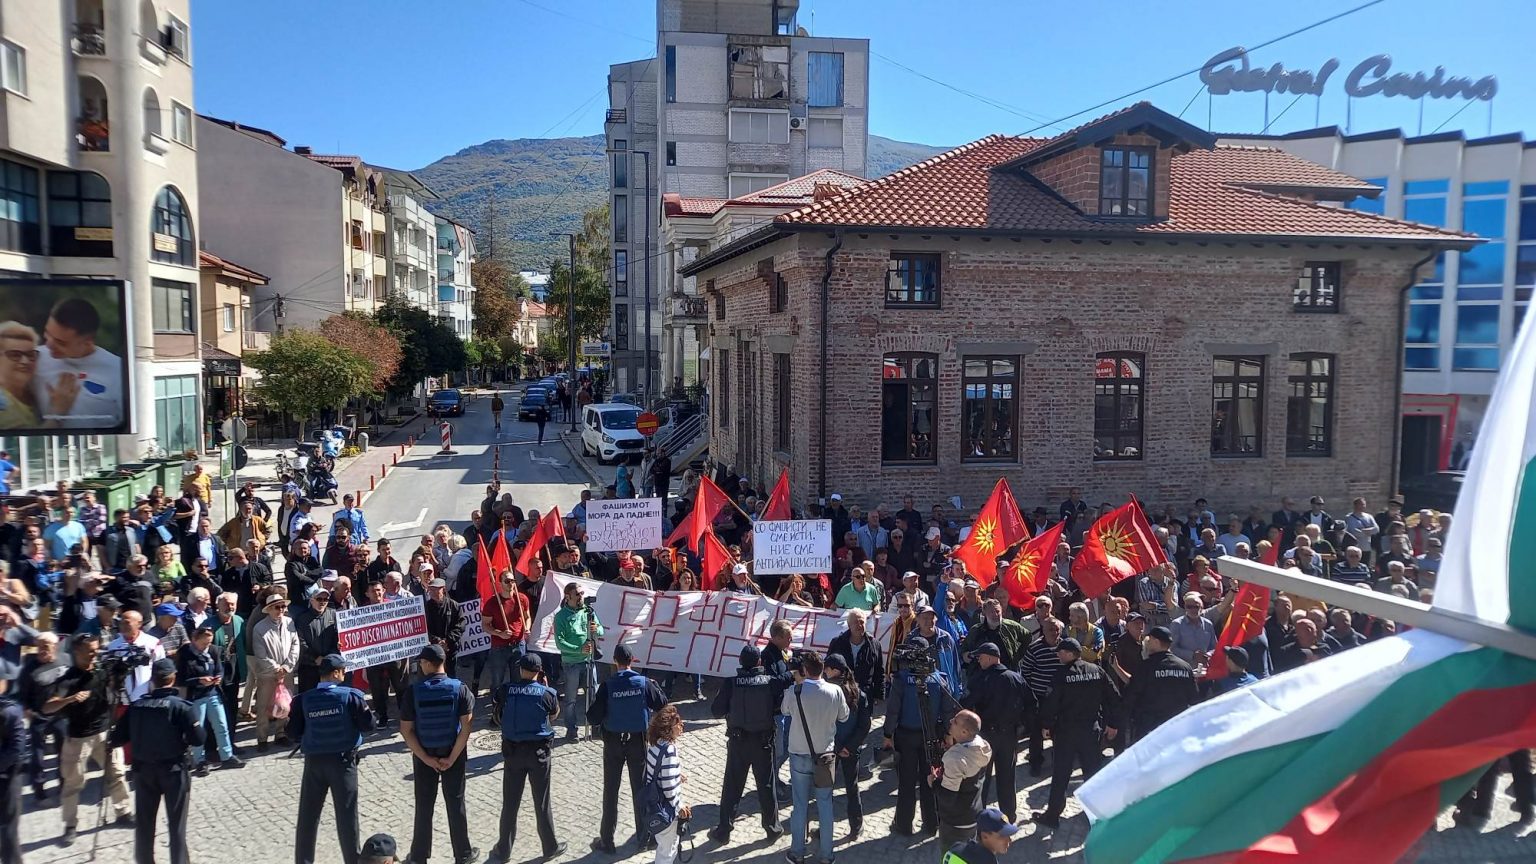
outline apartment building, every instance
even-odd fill
[[[1488,241],[1467,251],[1448,251],[1441,254],[1407,296],[1401,376],[1403,399],[1401,472],[1405,480],[1443,470],[1465,468],[1500,367],[1527,312],[1536,283],[1536,143],[1516,134],[1469,138],[1461,131],[1409,137],[1399,129],[1347,135],[1334,126],[1280,135],[1223,137],[1224,141],[1272,146],[1363,179],[1382,190],[1378,196],[1357,198],[1344,205],[1353,209],[1476,234]],[[1383,383],[1392,387],[1396,369],[1381,369]]]
[[[812,37],[798,24],[798,0],[658,0],[656,56],[610,67],[606,136],[610,157],[610,199],[613,261],[607,273],[613,301],[612,346],[616,391],[657,392],[683,370],[662,357],[668,334],[705,323],[688,305],[670,302],[687,290],[675,271],[677,256],[663,251],[660,202],[667,193],[687,198],[735,199],[825,167],[863,176],[867,169],[869,48],[867,39]]]
[[[201,348],[204,376],[203,405],[210,422],[216,423],[242,410],[244,394],[254,382],[255,376],[243,363],[243,353],[266,350],[270,344],[270,333],[257,331],[253,327],[253,293],[270,282],[265,275],[205,251],[199,254],[201,276],[199,297]]]
[[[151,446],[177,452],[202,447],[197,308],[200,209],[193,93],[194,48],[189,0],[66,0],[59,2],[0,0],[0,195],[5,202],[0,225],[0,275],[121,279],[131,286],[133,433],[109,437],[76,435],[0,438],[21,470],[20,488],[41,486],[142,457]]]
[[[234,121],[198,115],[196,125],[199,144],[198,176],[208,208],[201,221],[208,249],[267,276],[270,282],[254,291],[253,322],[255,329],[281,332],[285,327],[312,326],[331,315],[350,310],[372,313],[388,294],[390,274],[389,226],[384,175],[355,156],[314,154],[308,147],[287,148],[287,142],[273,132]]]
[[[443,216],[435,216],[437,304],[436,314],[447,322],[461,339],[467,340],[473,337],[473,309],[475,292],[471,271],[477,255],[473,232],[465,226]]]

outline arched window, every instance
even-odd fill
[[[152,260],[162,263],[191,267],[196,266],[196,250],[190,213],[181,195],[171,185],[161,188],[155,202],[152,223]]]
[[[1094,409],[1094,460],[1142,459],[1143,455],[1144,389],[1145,355],[1138,352],[1109,352],[1096,354]]]
[[[895,353],[884,355],[882,366],[882,430],[881,451],[883,463],[934,463],[936,459],[935,434],[938,355],[923,353]]]
[[[140,19],[139,32],[141,37],[158,42],[160,30],[158,22],[158,15],[152,0],[141,0],[140,7]]]
[[[78,76],[77,81],[77,94],[79,115],[77,119],[77,145],[80,150],[90,152],[107,152],[110,148],[110,121],[107,93],[101,81],[91,76]]]
[[[101,175],[91,172],[50,171],[47,178],[50,254],[60,256],[109,257],[113,255],[113,242],[110,185]]]
[[[153,88],[146,88],[143,99],[144,122],[146,135],[151,135],[163,137],[161,108],[158,97]]]

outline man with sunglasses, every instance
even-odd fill
[[[315,688],[321,679],[320,660],[329,655],[339,653],[339,634],[335,611],[330,608],[331,593],[317,584],[309,589],[307,606],[294,615],[294,624],[300,645],[296,693],[303,693]]]

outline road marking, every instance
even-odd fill
[[[425,520],[430,509],[424,506],[415,520],[411,522],[389,523],[385,523],[380,529],[382,534],[386,535],[396,531],[413,530],[420,527]]]
[[[538,456],[530,449],[529,454],[530,461],[534,463],[548,465],[554,467],[566,467],[567,463],[562,462],[551,457],[544,457]]]

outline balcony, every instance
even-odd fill
[[[83,117],[77,119],[77,130],[76,139],[79,150],[83,152],[108,152],[110,148],[110,127],[108,121],[100,119]]]
[[[105,57],[107,53],[104,32],[101,25],[81,22],[75,25],[74,33],[71,45],[74,55],[84,57]]]
[[[627,109],[621,108],[616,109],[608,109],[606,113],[605,123],[616,124],[622,124],[627,123]]]
[[[272,333],[263,331],[245,330],[243,336],[243,350],[248,351],[264,351],[270,348]]]
[[[672,296],[668,309],[669,313],[668,320],[677,323],[706,323],[708,314],[708,305],[705,298],[687,295]]]

